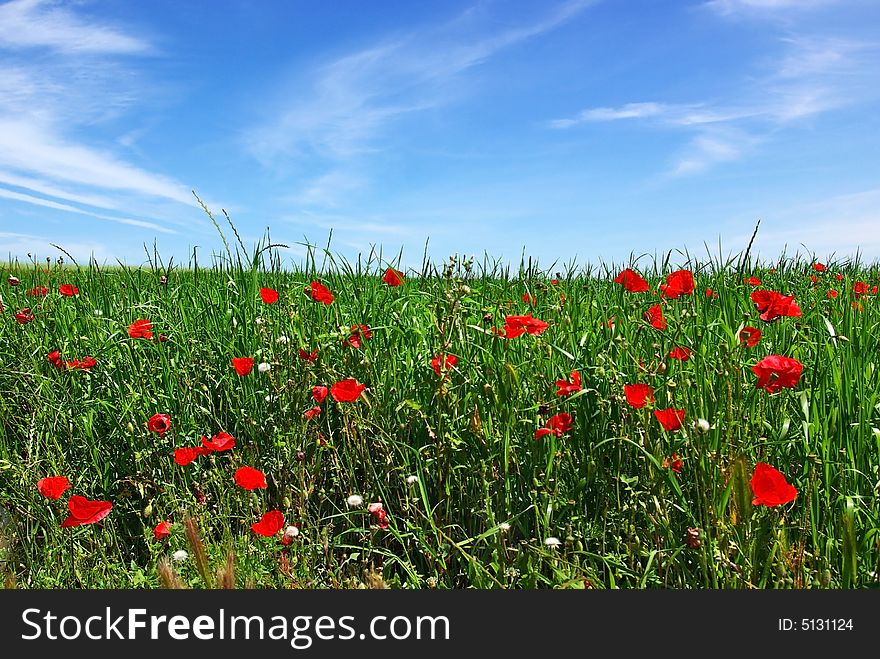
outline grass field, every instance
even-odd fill
[[[314,247],[302,265],[283,271],[276,252],[265,244],[245,259],[229,252],[210,264],[177,268],[155,255],[141,268],[17,261],[0,266],[0,563],[7,588],[275,587],[286,588],[867,588],[880,586],[880,352],[879,267],[781,257],[776,263],[689,257],[580,269],[522,264],[514,273],[490,261],[451,260],[403,272],[397,285],[393,265],[375,255],[352,264]]]

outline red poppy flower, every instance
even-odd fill
[[[60,370],[64,367],[64,363],[61,359],[60,352],[56,350],[51,352],[47,354],[47,360],[56,367],[56,368]]]
[[[159,433],[161,437],[163,435],[170,429],[171,421],[170,416],[166,414],[155,414],[148,420],[148,429],[153,432]]]
[[[310,363],[314,363],[316,361],[318,354],[318,348],[310,353],[300,347],[299,352],[299,358]]]
[[[185,466],[193,462],[198,457],[202,455],[208,455],[214,450],[206,446],[197,446],[195,447],[184,447],[175,449],[175,455],[174,459],[175,463],[181,466]]]
[[[839,294],[837,290],[833,289],[829,289],[826,294],[826,297],[830,299],[837,298]]]
[[[635,408],[643,408],[649,402],[655,402],[653,389],[649,385],[641,383],[635,384],[624,384],[624,391],[628,404]]]
[[[648,284],[638,273],[631,269],[625,269],[613,280],[615,283],[622,284],[625,290],[632,293],[645,292],[649,290]]]
[[[438,355],[432,358],[431,363],[432,368],[438,377],[441,375],[441,362],[442,364],[442,370],[447,371],[453,368],[457,364],[458,358],[456,355],[448,354],[450,355]]]
[[[265,304],[273,304],[279,299],[279,295],[277,291],[273,289],[264,287],[260,289],[260,296],[262,300]]]
[[[823,272],[827,270],[826,266],[824,264],[817,262],[812,265],[813,269],[817,271],[818,272]]]
[[[661,410],[654,410],[654,414],[657,419],[665,429],[667,431],[671,432],[681,429],[685,415],[685,409],[680,409],[668,408]]]
[[[312,397],[318,404],[322,404],[326,398],[329,391],[327,387],[323,386],[314,386],[311,390]]]
[[[525,333],[525,328],[517,328],[509,326],[505,326],[501,331],[493,326],[492,331],[500,337],[507,339],[512,339],[517,337]]]
[[[20,284],[20,280],[16,276],[10,275],[9,274],[7,281],[8,285],[11,286],[17,286]]]
[[[502,336],[509,339],[515,338],[526,332],[532,335],[539,335],[549,327],[548,323],[541,320],[533,318],[531,314],[518,316],[507,316],[505,319],[505,327],[503,332],[493,328],[493,331]]]
[[[561,413],[551,417],[547,422],[544,427],[538,429],[535,433],[535,438],[538,439],[548,434],[552,434],[558,437],[571,430],[572,424],[572,417],[567,413]]]
[[[537,302],[536,297],[528,293],[522,295],[522,301],[532,306],[536,305]]]
[[[284,517],[282,512],[277,510],[273,510],[267,512],[262,515],[260,521],[251,525],[252,530],[257,534],[262,536],[269,537],[275,536],[284,526]]]
[[[814,275],[810,275],[810,277],[811,283],[815,284],[818,282],[818,278]]]
[[[316,405],[305,412],[304,415],[307,420],[310,420],[321,414],[322,410],[321,407]]]
[[[877,293],[878,289],[876,285],[871,289],[867,283],[860,281],[854,283],[853,288],[855,299],[859,299],[864,296]]]
[[[331,292],[324,286],[318,282],[312,281],[309,288],[305,291],[309,293],[313,300],[329,305],[333,302],[334,298]]]
[[[685,347],[676,347],[668,353],[668,356],[673,359],[684,361],[688,361],[692,352],[689,348]]]
[[[389,525],[387,512],[381,502],[376,502],[368,504],[368,510],[375,518],[380,529],[387,529]]]
[[[70,496],[68,503],[70,514],[60,525],[63,528],[95,523],[106,517],[112,509],[112,505],[109,501],[93,500],[89,500],[84,497],[78,495]]]
[[[356,379],[352,378],[348,378],[331,385],[330,393],[334,400],[338,402],[354,402],[360,395],[366,387],[364,384],[358,383]]]
[[[663,468],[667,469],[671,469],[674,473],[679,474],[681,473],[683,462],[679,457],[677,453],[674,452],[671,457],[666,457],[662,464]]]
[[[81,360],[77,359],[70,360],[66,362],[66,366],[70,369],[89,370],[97,364],[95,357],[87,356]]]
[[[558,389],[555,395],[558,396],[570,395],[581,390],[581,377],[578,371],[574,370],[570,373],[571,381],[560,379],[555,382]]]
[[[690,295],[694,292],[695,284],[691,271],[682,269],[669,274],[666,279],[666,283],[659,286],[666,298],[676,299],[683,295]]]
[[[645,314],[646,320],[655,328],[659,330],[666,330],[667,324],[663,314],[661,306],[658,304],[649,308]]]
[[[267,484],[265,479],[265,475],[260,470],[247,466],[242,466],[235,471],[234,478],[236,484],[247,490],[253,490],[259,488],[266,488]]]
[[[221,431],[209,440],[203,436],[201,438],[202,445],[210,451],[223,452],[233,449],[235,445],[235,437],[224,431]]]
[[[78,288],[70,284],[63,284],[59,286],[59,293],[64,296],[75,296],[78,292]]]
[[[29,290],[24,294],[27,296],[42,297],[48,295],[49,291],[48,287],[42,286],[38,286]]]
[[[361,324],[362,325],[356,325],[351,327],[351,335],[344,341],[344,345],[348,345],[354,348],[360,348],[365,340],[368,340],[372,338],[372,333],[369,327]]]
[[[383,282],[392,287],[400,286],[404,280],[402,275],[403,274],[389,267],[382,278]]]
[[[39,479],[36,484],[38,491],[45,497],[55,500],[60,499],[64,492],[71,487],[69,480],[63,476],[53,476]]]
[[[740,330],[739,337],[739,341],[746,344],[749,347],[754,347],[760,341],[762,334],[760,330],[751,326],[745,326]]]
[[[21,324],[25,324],[30,322],[34,320],[34,316],[30,308],[25,308],[18,311],[14,316],[17,323]]]
[[[245,357],[241,358],[232,358],[231,363],[239,377],[245,376],[251,372],[254,362],[254,358]]]
[[[706,288],[706,297],[712,298],[716,298],[718,297],[718,293],[714,291],[710,288]]]
[[[793,388],[797,385],[803,369],[803,364],[795,359],[777,355],[770,355],[765,357],[752,367],[752,371],[759,377],[755,387],[764,389],[769,393],[774,393],[783,387]]]
[[[841,281],[844,279],[844,275],[840,273],[835,274],[835,278],[837,281]]]
[[[754,286],[758,286],[762,284],[761,280],[756,277],[752,276],[745,279],[744,278],[744,283]]]
[[[793,296],[786,296],[774,291],[762,290],[756,290],[751,295],[751,300],[755,303],[757,308],[760,313],[760,318],[766,322],[769,322],[783,316],[794,317],[801,317],[801,310],[795,302]]]
[[[765,505],[769,507],[785,504],[795,500],[798,493],[797,489],[788,483],[784,475],[767,463],[759,462],[756,466],[749,484],[754,495],[753,505]]]
[[[153,530],[153,536],[154,540],[158,540],[166,537],[170,535],[172,524],[168,521],[162,521],[155,526]]]
[[[152,325],[150,320],[146,319],[139,319],[131,324],[128,329],[128,335],[132,338],[137,338],[152,339]]]

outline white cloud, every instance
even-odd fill
[[[52,242],[62,247],[74,257],[79,263],[86,263],[92,256],[100,263],[113,259],[112,250],[104,243],[91,241],[87,243],[76,241],[68,242],[35,235],[7,232],[0,232],[0,258],[7,259],[10,255],[14,261],[17,257],[20,261],[29,255],[38,260],[42,260],[48,257],[56,258],[63,255],[63,252],[52,246]]]

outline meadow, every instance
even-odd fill
[[[676,589],[875,588],[880,584],[880,319],[877,264],[792,257],[764,263],[742,254],[730,259],[674,254],[617,265],[542,267],[526,259],[513,270],[497,261],[456,258],[402,271],[375,251],[353,263],[311,245],[302,264],[283,268],[277,248],[266,242],[246,253],[243,245],[179,267],[148,251],[143,267],[14,258],[0,268],[0,570],[6,587],[33,588],[672,588]]]

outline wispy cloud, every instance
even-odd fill
[[[803,11],[821,7],[826,5],[839,4],[841,0],[709,0],[704,6],[726,17],[745,14],[760,14],[764,15],[785,10]]]
[[[325,170],[313,180],[305,183],[300,194],[304,201],[333,205],[333,200],[324,193],[326,180],[359,178],[356,189],[367,187],[365,177],[352,172],[354,162],[381,149],[379,141],[402,118],[452,102],[457,93],[453,83],[463,74],[504,50],[526,42],[562,26],[593,4],[596,0],[570,0],[558,5],[538,18],[501,29],[488,29],[476,7],[444,24],[412,31],[401,37],[390,36],[358,51],[347,54],[317,68],[304,80],[297,80],[299,93],[285,93],[270,116],[244,133],[244,148],[260,162],[276,171],[283,166],[300,166],[305,159]],[[342,187],[337,193],[350,192],[351,188]]]

